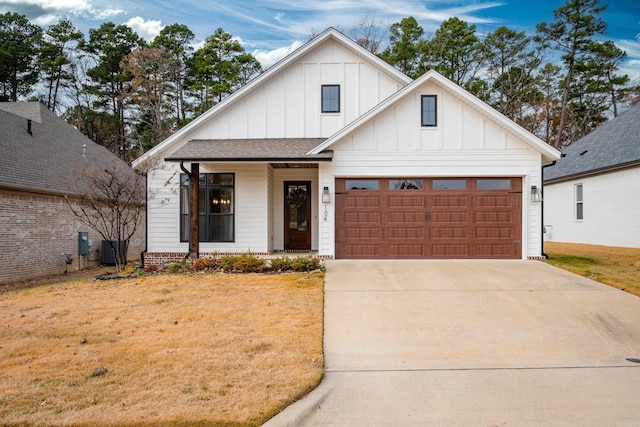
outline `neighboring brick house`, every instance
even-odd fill
[[[100,166],[114,165],[125,174],[132,174],[131,168],[102,146],[96,144],[37,102],[19,103],[5,102],[0,104],[0,284],[41,276],[59,274],[65,271],[65,254],[72,254],[74,263],[68,267],[70,271],[78,268],[78,232],[88,232],[91,243],[90,253],[83,263],[100,261],[99,251],[102,238],[72,214],[64,197],[68,195],[71,201],[82,189],[79,171],[87,165]],[[129,247],[129,258],[137,258],[144,247],[145,223],[143,219]]]

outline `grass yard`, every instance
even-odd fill
[[[95,281],[90,277],[0,293],[0,425],[31,426],[147,426],[164,425],[250,426],[259,425],[314,388],[323,376],[322,330],[323,274],[254,274],[238,275],[194,274],[153,275],[121,280]],[[107,370],[100,375],[96,371],[103,367]]]
[[[549,256],[548,263],[628,292],[640,296],[640,249],[567,243],[545,242],[544,247],[545,251]]]

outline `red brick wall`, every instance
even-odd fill
[[[102,238],[94,231],[74,217],[63,197],[5,190],[0,189],[0,283],[7,283],[41,276],[62,274],[65,270],[64,253],[72,254],[74,263],[69,266],[69,271],[78,270],[78,232],[87,231],[92,244],[89,260],[94,266],[99,263],[100,257],[99,252]],[[131,260],[139,259],[140,252],[144,250],[144,237],[145,227],[143,214],[143,220],[130,244],[128,255]]]

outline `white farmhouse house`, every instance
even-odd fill
[[[640,104],[605,123],[589,134],[564,149],[563,157],[553,165],[544,168],[544,210],[545,240],[552,241],[627,247],[640,247],[640,226],[637,220],[640,214]]]
[[[198,194],[199,254],[240,253],[268,254],[280,251],[314,252],[323,258],[538,258],[542,249],[541,203],[536,200],[541,184],[541,165],[559,158],[559,152],[433,70],[413,81],[331,27],[135,161],[134,166],[151,165],[148,176],[148,246],[145,261],[151,264],[180,258],[190,251],[190,204]]]

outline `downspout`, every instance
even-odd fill
[[[544,236],[545,232],[544,217],[544,168],[549,167],[556,165],[557,161],[552,161],[552,162],[542,166],[541,169],[541,255],[546,259],[550,258],[544,251]]]

